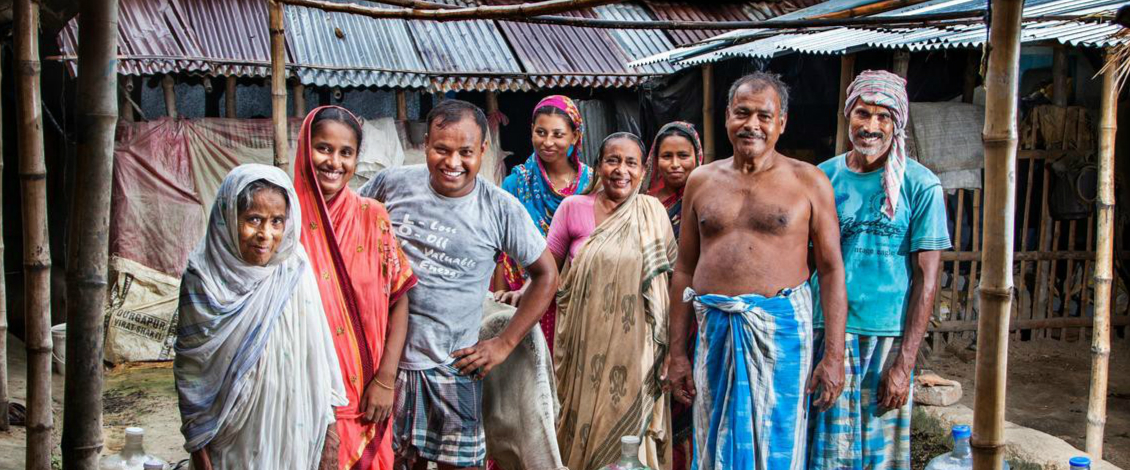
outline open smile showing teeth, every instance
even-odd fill
[[[442,170],[441,173],[442,173],[449,178],[453,178],[452,179],[460,177],[466,173],[466,171],[456,171]]]
[[[610,183],[613,187],[622,188],[627,187],[631,185],[630,179],[610,179]]]
[[[319,169],[318,174],[324,178],[331,181],[335,181],[341,179],[344,175],[344,171],[336,170],[327,170]]]

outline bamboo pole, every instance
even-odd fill
[[[397,121],[408,121],[407,101],[406,92],[403,90],[397,90],[395,94],[396,100],[396,117]]]
[[[703,143],[704,159],[706,163],[714,161],[716,157],[715,132],[715,118],[713,68],[713,64],[708,63],[703,65],[702,70],[702,74],[703,106],[702,110],[703,118],[703,127],[702,131]]]
[[[225,79],[225,118],[235,118],[237,114],[237,78],[234,76],[227,76]]]
[[[7,357],[7,336],[9,327],[7,320],[7,306],[5,270],[3,269],[3,264],[5,248],[2,235],[0,237],[0,432],[7,432],[9,428],[8,410],[9,404]],[[3,167],[3,158],[0,158],[0,177],[2,181]],[[2,133],[0,133],[0,157],[3,155],[2,138]],[[0,107],[0,129],[3,129],[2,121],[3,114],[1,105]],[[0,64],[3,64],[3,48],[0,46]],[[2,218],[0,218],[0,234],[2,234]],[[0,67],[1,75],[3,67]]]
[[[1038,329],[1061,328],[1092,328],[1091,319],[1076,317],[1058,317],[1047,319],[1013,319],[1008,326],[1011,331]],[[969,321],[947,321],[937,325],[931,326],[927,331],[936,332],[954,332],[977,331],[978,327],[977,322]],[[1111,318],[1111,325],[1116,326],[1130,325],[1130,315],[1119,315]]]
[[[292,92],[294,96],[294,103],[295,101],[293,117],[301,118],[305,117],[306,113],[305,88],[303,84],[297,81],[292,88]]]
[[[285,57],[285,34],[282,4],[276,0],[269,0],[269,22],[271,54],[272,117],[274,132],[274,165],[286,171],[288,166],[288,154],[287,103]]]
[[[119,75],[118,82],[118,94],[119,100],[118,105],[119,115],[120,119],[127,122],[132,122],[136,120],[134,111],[130,103],[129,93],[133,91],[133,78],[125,75]]]
[[[1053,59],[1052,74],[1053,76],[1052,101],[1054,105],[1062,107],[1067,106],[1068,98],[1067,76],[1068,74],[1066,48],[1058,44],[1053,47]]]
[[[1114,68],[1108,68],[1103,75],[1101,102],[1100,145],[1098,164],[1098,177],[1096,245],[1094,323],[1092,338],[1092,373],[1087,416],[1086,451],[1095,458],[1102,458],[1103,436],[1106,418],[1106,402],[1110,345],[1111,288],[1112,280],[1112,260],[1114,229],[1114,149],[1117,124],[1117,94]]]
[[[117,71],[118,0],[95,1],[82,2],[79,17],[79,49],[77,105],[76,112],[82,132],[78,133],[78,153],[76,173],[84,176],[75,180],[74,206],[70,219],[67,276],[68,285],[64,422],[62,445],[64,469],[97,469],[102,448],[103,324],[107,282],[109,225],[114,140],[117,114],[117,101],[114,93]]]
[[[46,175],[42,127],[39,48],[38,39],[40,2],[36,0],[17,0],[15,9],[16,27],[15,41],[18,65],[18,120],[17,124],[21,187],[23,200],[22,209],[24,248],[26,346],[27,350],[27,429],[26,468],[30,470],[49,470],[51,466],[52,436],[53,426],[51,376],[50,268],[51,264],[47,219],[46,194]]]
[[[923,3],[930,0],[883,0],[874,3],[835,12],[812,16],[811,19],[835,18],[847,18],[872,15]]]
[[[1066,260],[1066,278],[1065,276],[1063,291],[1061,295],[1061,316],[1067,317],[1070,313],[1070,302],[1072,298],[1073,280],[1073,276],[1076,262],[1073,260]],[[1067,250],[1075,250],[1077,222],[1072,219],[1068,224],[1068,239]],[[1063,330],[1059,333],[1063,335],[1065,340],[1073,341],[1078,338],[1071,338],[1071,331]]]
[[[971,249],[981,251],[981,218],[982,212],[981,208],[982,204],[981,190],[973,189],[972,234],[972,242]],[[973,312],[972,301],[969,297],[978,284],[978,263],[976,257],[970,264],[969,282],[966,289],[967,301],[965,305],[965,314],[962,318],[967,321],[972,320]]]
[[[954,260],[951,264],[952,268],[950,281],[951,285],[949,311],[949,316],[948,320],[961,320],[960,312],[962,312],[958,286],[959,285],[961,260]],[[966,190],[962,189],[957,189],[957,203],[954,209],[954,237],[953,244],[957,250],[961,250],[963,241],[964,215],[964,202]],[[948,335],[943,335],[943,342],[949,343],[953,338]],[[971,287],[967,286],[967,291],[972,292]]]
[[[989,43],[993,45],[990,50],[986,80],[987,94],[983,138],[985,150],[985,211],[980,299],[981,312],[978,320],[974,420],[972,443],[975,470],[1001,470],[1003,460],[1008,331],[1012,299],[1012,281],[1015,199],[1015,174],[1017,151],[1017,112],[1020,24],[1024,1],[1020,0],[992,0],[992,13]]]
[[[840,67],[840,77],[838,106],[836,110],[838,118],[837,123],[837,129],[835,147],[835,155],[841,155],[849,150],[848,121],[846,117],[843,113],[847,98],[847,89],[854,78],[855,60],[855,54],[845,54],[841,56]]]
[[[171,74],[167,74],[162,79],[161,85],[162,85],[164,100],[166,106],[167,116],[174,119],[178,118],[178,112],[176,103],[175,84],[175,79]]]

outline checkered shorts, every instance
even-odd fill
[[[441,366],[427,370],[399,370],[396,386],[394,435],[392,440],[397,462],[396,468],[410,468],[417,458],[458,467],[482,467],[486,454],[485,434],[482,425],[482,382],[471,377],[460,375],[457,369],[450,366]]]

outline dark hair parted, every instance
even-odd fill
[[[487,119],[482,109],[475,105],[466,101],[455,99],[445,99],[430,110],[426,117],[429,135],[433,127],[444,128],[451,124],[457,123],[468,117],[472,118],[481,131],[480,144],[486,140],[488,133],[488,126]]]
[[[751,92],[758,92],[763,90],[768,87],[773,88],[778,97],[781,110],[781,115],[788,115],[789,91],[788,87],[780,78],[778,74],[759,71],[745,75],[733,83],[728,92],[728,102],[731,106],[738,91],[742,86],[749,86]]]
[[[249,208],[254,197],[259,191],[272,191],[280,195],[284,199],[289,213],[290,203],[289,198],[285,189],[264,179],[260,179],[249,184],[241,190],[237,197],[237,214],[241,214]]]
[[[654,142],[654,151],[659,152],[659,148],[668,137],[677,136],[685,138],[690,142],[695,153],[699,153],[701,150],[696,147],[696,138],[680,126],[670,126],[657,135]]]
[[[320,126],[327,122],[336,122],[346,126],[354,132],[356,138],[357,150],[359,153],[361,146],[363,133],[360,123],[358,119],[342,108],[334,107],[327,107],[318,112],[315,116],[311,124],[311,133],[316,132]]]
[[[599,149],[598,164],[602,160],[608,144],[615,140],[624,139],[632,141],[639,147],[641,154],[641,158],[647,155],[646,147],[642,140],[634,134],[629,132],[616,132],[607,136],[602,142]]]
[[[573,132],[577,132],[577,127],[571,116],[563,110],[557,107],[549,105],[545,105],[535,109],[533,116],[535,121],[538,115],[558,116],[563,118]]]

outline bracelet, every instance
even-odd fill
[[[394,387],[383,383],[375,376],[374,375],[373,382],[375,383],[380,387],[389,390],[394,390]]]

